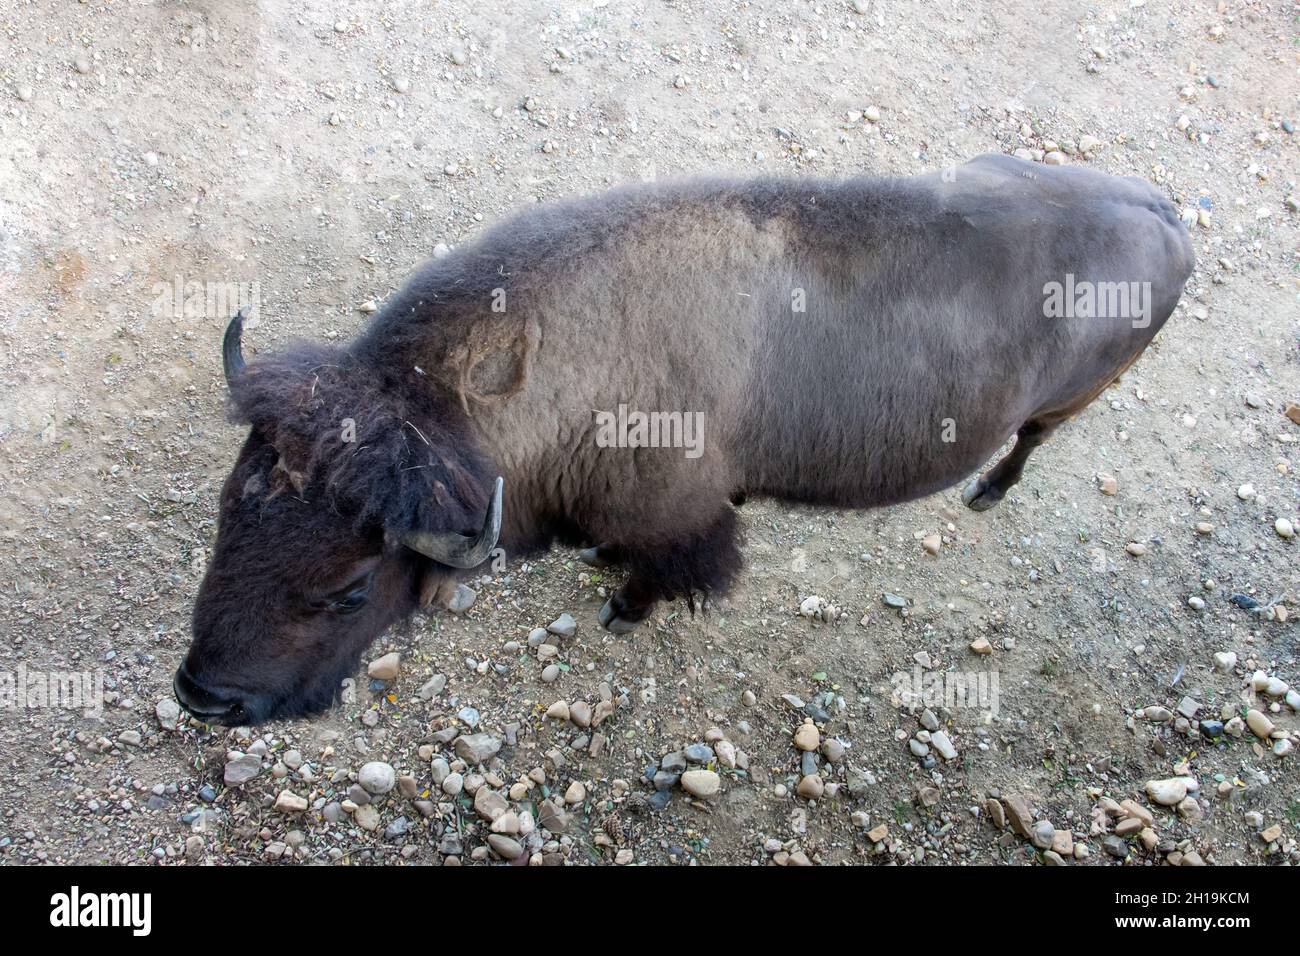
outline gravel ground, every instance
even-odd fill
[[[1098,865],[1298,863],[1297,666],[1300,335],[1295,121],[1300,119],[1295,3],[979,2],[545,2],[518,9],[466,2],[294,4],[88,2],[53,5],[0,0],[7,55],[0,64],[0,588],[0,705],[0,862],[250,863],[255,862],[626,864],[988,863]],[[246,341],[264,350],[298,337],[346,338],[437,244],[457,245],[513,207],[626,181],[705,171],[910,174],[992,151],[1148,177],[1184,212],[1199,259],[1181,306],[1139,364],[1039,452],[1003,506],[981,515],[962,508],[958,489],[888,511],[839,513],[753,500],[742,509],[748,566],[735,593],[700,616],[670,605],[629,638],[602,633],[594,615],[615,581],[561,551],[473,583],[479,599],[465,614],[422,616],[369,651],[370,668],[326,717],[226,732],[180,719],[169,690],[214,531],[216,496],[242,436],[224,417],[219,308],[172,309],[168,288],[234,282],[260,302]],[[66,671],[103,675],[103,713],[39,704],[14,682]]]

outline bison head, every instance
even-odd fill
[[[310,346],[246,364],[241,349],[242,317],[236,316],[225,333],[224,365],[237,417],[252,428],[221,493],[218,534],[193,613],[191,647],[173,682],[177,698],[194,715],[211,723],[244,724],[320,711],[334,702],[343,679],[355,673],[363,650],[388,627],[410,615],[437,583],[487,560],[500,532],[502,486],[476,452],[456,408],[427,389],[409,388],[393,370],[379,368],[350,351]]]

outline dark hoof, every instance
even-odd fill
[[[605,568],[610,566],[610,562],[603,557],[599,547],[592,547],[580,551],[578,555],[580,561],[594,568]]]
[[[986,511],[996,506],[1003,499],[1003,492],[995,486],[986,481],[983,477],[979,477],[969,483],[963,492],[962,497],[963,503],[969,508],[978,512]]]
[[[610,632],[617,635],[623,635],[635,631],[643,621],[646,615],[634,616],[634,612],[622,607],[622,602],[617,600],[617,595],[608,599],[599,612],[598,618],[601,625]]]

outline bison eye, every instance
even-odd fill
[[[350,591],[332,600],[329,605],[329,610],[338,614],[350,614],[362,608],[367,602],[369,595],[369,589],[368,585]]]

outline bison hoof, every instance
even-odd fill
[[[975,511],[986,511],[996,506],[1003,499],[1003,493],[997,486],[990,483],[983,477],[979,477],[969,483],[963,492],[962,499],[964,504],[969,508]]]
[[[607,630],[613,634],[620,635],[631,633],[640,625],[645,615],[634,616],[635,612],[623,607],[622,603],[616,595],[608,600],[602,607],[598,616],[600,624]]]
[[[584,563],[594,568],[607,568],[611,563],[601,556],[601,550],[598,546],[580,550],[578,557]]]

